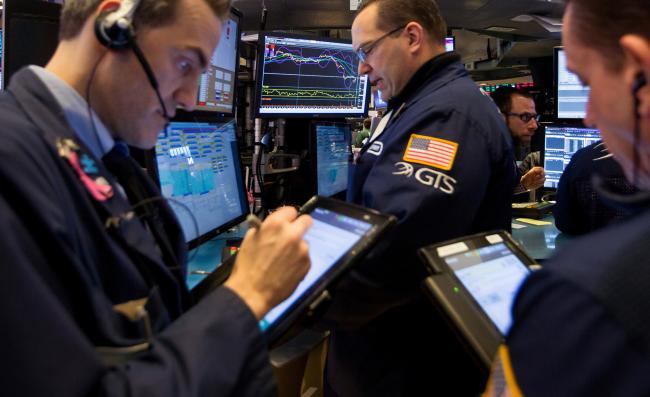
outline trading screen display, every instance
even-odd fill
[[[589,88],[582,85],[578,77],[567,69],[566,55],[563,49],[556,50],[557,100],[557,119],[581,119],[585,117],[586,113],[586,108],[589,96]]]
[[[258,106],[257,110],[259,115],[318,115],[323,114],[336,115],[363,116],[366,112],[368,89],[368,76],[360,76],[358,72],[358,59],[350,43],[298,38],[281,37],[266,35],[264,39],[263,48],[258,66],[260,73],[260,81],[257,94]]]
[[[312,225],[303,238],[308,243],[311,266],[308,272],[291,296],[270,311],[260,322],[260,327],[264,330],[270,326],[298,301],[332,266],[372,228],[372,224],[322,208],[316,208],[310,215],[313,221]]]
[[[223,25],[220,41],[211,59],[206,72],[200,77],[197,104],[196,110],[218,112],[232,114],[233,110],[234,98],[236,86],[236,73],[238,64],[237,53],[238,37],[237,18],[231,15]]]
[[[550,188],[557,188],[561,176],[564,170],[569,163],[574,153],[580,149],[600,140],[601,139],[599,130],[588,128],[569,127],[557,126],[546,126],[545,132],[544,169],[545,169],[546,179],[544,186]]]
[[[319,123],[315,125],[316,137],[316,150],[317,194],[321,196],[332,196],[347,189],[348,179],[348,168],[350,153],[350,142],[351,136],[349,124],[332,124]]]
[[[445,258],[447,264],[485,313],[493,322],[503,335],[506,335],[512,323],[511,309],[514,298],[521,284],[529,273],[528,268],[510,251],[504,243],[483,247]]]
[[[222,123],[190,123],[172,122],[166,131],[161,132],[155,148],[159,180],[163,196],[169,199],[169,203],[179,220],[186,239],[188,242],[224,225],[247,213],[246,195],[241,176],[239,155],[236,138],[234,122]]]

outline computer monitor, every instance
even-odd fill
[[[566,55],[563,49],[558,47],[554,49],[555,73],[555,91],[556,115],[557,119],[583,119],[586,114],[586,108],[589,96],[589,88],[582,85],[578,77],[567,69]]]
[[[169,202],[181,224],[185,237],[191,248],[244,220],[249,211],[247,196],[242,175],[234,120],[223,122],[171,122],[166,131],[161,132],[153,154],[155,158],[147,164],[160,187],[163,195]]]
[[[350,41],[280,33],[262,33],[259,37],[258,71],[256,97],[256,117],[301,117],[305,118],[324,117],[363,117],[367,115],[370,87],[367,76],[358,74],[358,60]]]
[[[2,60],[3,76],[2,87],[7,87],[13,75],[21,68],[31,64],[41,66],[45,66],[53,54],[58,44],[59,17],[62,6],[58,4],[39,0],[5,0],[3,13],[3,53]]]
[[[576,151],[593,143],[601,139],[599,130],[595,129],[569,126],[551,125],[545,126],[545,145],[543,162],[546,175],[546,179],[544,187],[551,188],[557,188],[561,175]]]
[[[351,143],[351,130],[350,125],[346,123],[330,122],[312,122],[312,128],[313,140],[315,148],[313,151],[316,157],[315,165],[316,183],[316,190],[318,195],[323,196],[333,196],[346,190],[348,182],[348,167],[351,151],[350,147]]]
[[[206,72],[200,77],[196,111],[213,112],[221,113],[225,115],[234,115],[234,109],[237,80],[237,71],[239,60],[238,48],[239,42],[239,28],[242,15],[237,9],[231,9],[231,13],[223,25],[219,43],[210,61]]]
[[[373,100],[375,109],[386,109],[388,105],[381,97],[381,95],[382,95],[380,90],[376,89],[377,90],[373,90]]]
[[[453,36],[449,36],[445,37],[445,47],[446,51],[450,52],[455,50],[455,37]]]

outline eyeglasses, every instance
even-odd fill
[[[540,115],[533,113],[529,113],[525,112],[523,113],[507,113],[508,116],[514,116],[519,118],[522,122],[527,123],[531,121],[533,119],[535,119],[536,123],[540,119]]]
[[[407,25],[403,25],[383,35],[369,44],[365,45],[365,48],[361,47],[356,50],[356,54],[361,62],[365,62],[370,53],[374,48],[378,46],[379,43],[387,37],[405,28]]]

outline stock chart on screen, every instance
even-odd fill
[[[358,60],[350,43],[315,39],[265,35],[258,68],[261,72],[258,89],[258,115],[299,115],[303,116],[324,114],[329,115],[361,116],[366,113],[368,89],[367,76],[358,75]]]

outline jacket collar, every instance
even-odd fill
[[[461,58],[457,53],[451,52],[447,52],[434,57],[421,66],[412,77],[401,92],[396,96],[390,99],[388,103],[388,109],[397,109],[405,102],[426,85],[424,83],[437,75],[444,69],[454,62],[459,62]]]

